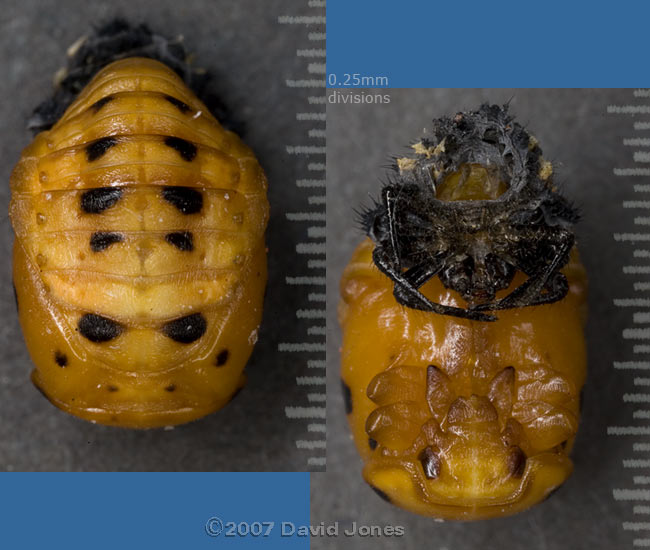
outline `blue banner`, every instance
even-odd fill
[[[3,497],[0,501],[0,548],[14,549],[63,548],[70,550],[133,548],[179,549],[270,548],[309,549],[309,539],[300,528],[309,525],[309,473],[5,473],[0,476]]]
[[[647,42],[650,3],[638,0],[622,0],[617,2],[549,0],[541,2],[523,2],[519,0],[466,1],[413,0],[402,2],[391,0],[329,0],[327,7],[327,86],[335,87],[648,87],[650,76],[648,71]]]

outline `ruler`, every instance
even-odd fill
[[[285,281],[299,297],[298,303],[303,304],[294,312],[299,329],[294,333],[305,336],[299,341],[280,342],[277,347],[282,360],[289,362],[299,356],[305,363],[295,381],[300,389],[298,402],[285,407],[285,415],[291,422],[301,422],[305,431],[295,442],[297,448],[304,453],[306,470],[321,471],[325,469],[326,433],[325,350],[326,333],[325,282],[325,151],[325,0],[307,0],[308,13],[300,15],[283,14],[277,19],[280,25],[300,26],[304,31],[295,53],[297,60],[295,73],[285,80],[286,87],[303,91],[296,112],[296,122],[304,127],[302,142],[286,144],[287,160],[296,163],[295,191],[302,199],[302,207],[297,211],[286,213],[287,221],[303,228],[298,231],[303,237],[295,246],[296,257],[287,269]]]
[[[611,436],[624,438],[627,451],[621,465],[626,474],[628,484],[613,489],[613,499],[628,507],[627,519],[621,523],[623,531],[631,533],[631,548],[650,547],[650,454],[650,353],[650,273],[650,90],[630,90],[630,104],[607,106],[607,114],[629,117],[629,136],[623,139],[623,145],[630,149],[630,163],[626,166],[615,167],[612,173],[626,183],[630,180],[633,192],[622,203],[622,213],[634,220],[634,231],[614,234],[614,239],[628,250],[628,260],[622,269],[628,288],[626,295],[614,298],[614,305],[626,310],[629,321],[622,331],[621,357],[614,361],[613,366],[620,376],[628,378],[626,386],[633,389],[622,394],[622,401],[630,412],[630,425],[608,426],[607,433]]]

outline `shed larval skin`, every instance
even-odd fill
[[[567,479],[573,469],[569,456],[579,422],[580,392],[586,377],[586,358],[583,331],[586,313],[586,277],[575,247],[563,271],[569,282],[568,296],[552,304],[500,311],[498,321],[490,323],[422,312],[399,305],[393,297],[393,283],[374,266],[372,258],[373,243],[366,238],[356,250],[342,277],[339,316],[343,331],[342,374],[344,389],[350,398],[348,417],[356,444],[365,464],[363,474],[366,481],[393,504],[423,515],[452,520],[475,520],[514,514],[540,502]],[[467,307],[461,296],[444,287],[437,276],[421,288],[425,296],[434,302],[460,307]],[[522,283],[526,277],[519,272],[503,296]]]
[[[256,340],[266,280],[264,232],[268,217],[265,176],[256,158],[234,133],[224,129],[174,72],[154,59],[131,58],[109,64],[92,80],[51,130],[40,133],[24,152],[11,177],[12,198],[10,213],[16,236],[14,247],[14,280],[24,336],[35,367],[31,380],[57,407],[86,420],[125,427],[146,428],[178,424],[199,418],[224,406],[245,382],[243,370]],[[82,317],[90,315],[106,319],[108,333],[95,323],[93,339],[84,336]],[[178,327],[171,322],[185,318]]]

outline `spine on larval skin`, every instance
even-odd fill
[[[136,57],[115,61],[97,73],[51,129],[40,133],[25,151],[12,176],[11,218],[15,228],[14,271],[21,323],[36,368],[32,380],[57,407],[92,421],[131,427],[153,427],[185,422],[221,408],[246,381],[242,371],[257,336],[266,277],[265,229],[268,216],[265,176],[253,154],[234,133],[223,128],[173,70],[156,60]]]

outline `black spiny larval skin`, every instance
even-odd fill
[[[550,303],[562,299],[568,291],[567,280],[559,270],[567,263],[574,240],[573,226],[579,219],[578,210],[559,193],[553,182],[553,170],[534,137],[509,115],[508,107],[484,104],[478,110],[435,119],[430,133],[412,146],[415,152],[413,156],[395,159],[387,183],[373,206],[360,212],[360,225],[376,245],[372,258],[378,268],[393,280],[396,299],[403,305],[411,308],[480,321],[494,321],[497,317],[485,312]],[[419,290],[423,283],[437,275],[445,286],[458,292],[467,302],[467,308],[446,306],[429,301]],[[462,184],[473,177],[472,170],[480,170],[485,182],[486,195],[478,198],[455,197],[443,191],[451,176]],[[529,278],[504,298],[495,301],[496,292],[509,287],[517,270],[524,272]]]
[[[181,38],[169,39],[152,31],[146,23],[134,24],[121,17],[117,17],[96,26],[88,35],[81,38],[70,47],[67,67],[61,70],[55,90],[52,96],[41,103],[33,112],[28,122],[28,127],[34,135],[53,126],[81,91],[100,70],[111,62],[129,57],[146,57],[162,62],[176,72],[203,102],[222,125],[241,135],[244,129],[242,122],[234,119],[233,113],[222,103],[220,90],[215,89],[215,80],[211,72],[191,66],[188,54]],[[111,98],[107,97],[92,107],[98,112]],[[167,98],[181,110],[188,107],[174,98]]]

